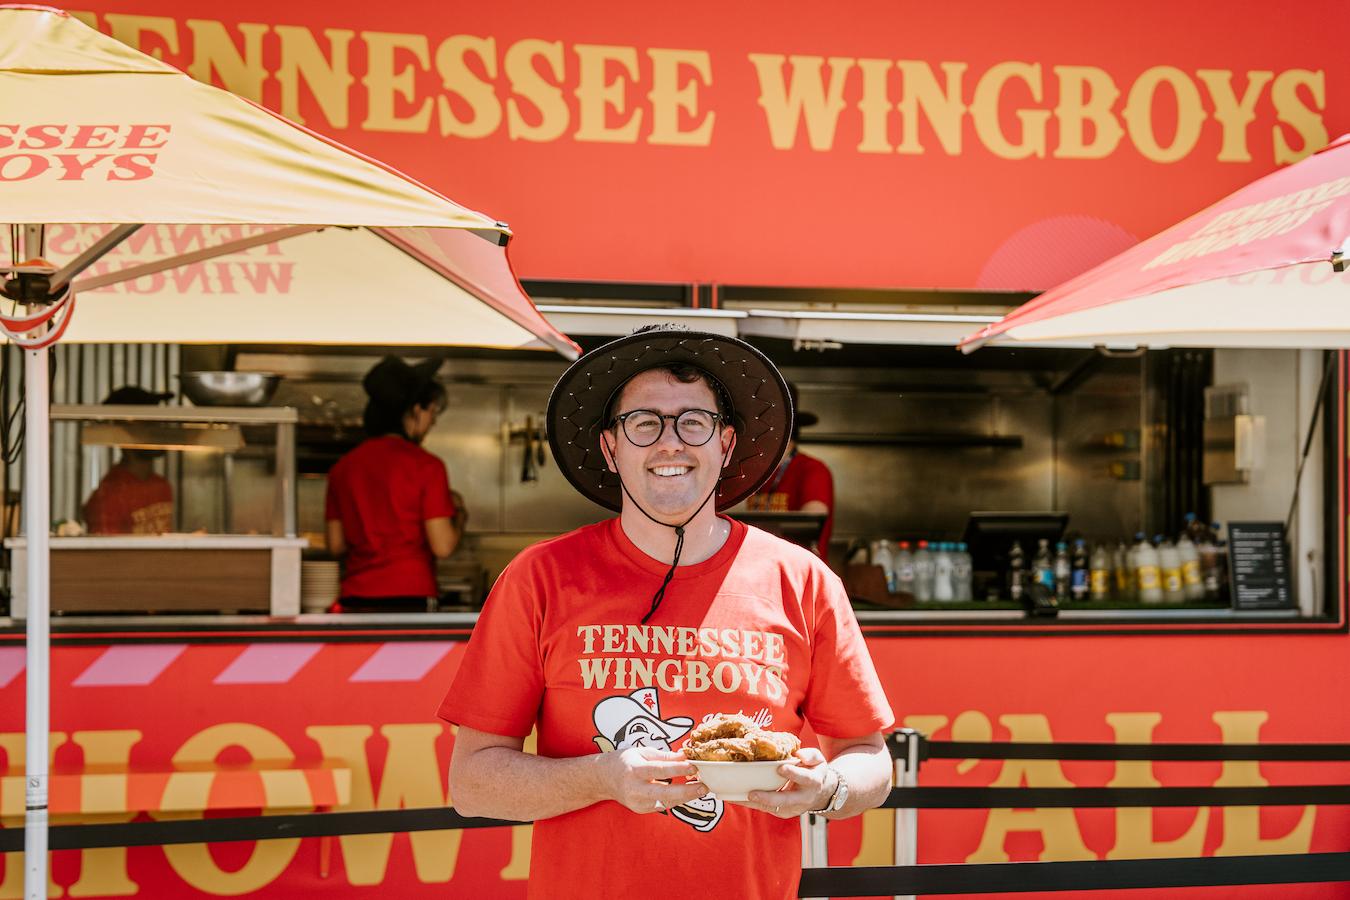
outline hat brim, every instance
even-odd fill
[[[703,369],[722,385],[735,415],[736,443],[719,484],[716,505],[718,511],[733,507],[754,493],[772,474],[785,451],[792,431],[792,407],[786,383],[775,365],[754,347],[737,339],[711,333],[658,328],[625,336],[587,353],[569,367],[552,390],[547,410],[548,436],[553,455],[561,471],[584,496],[615,512],[622,508],[622,492],[617,474],[609,470],[600,447],[600,436],[606,423],[600,421],[613,397],[628,380],[641,372],[667,365],[684,364]]]

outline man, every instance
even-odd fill
[[[583,494],[620,515],[526,549],[503,572],[490,595],[439,715],[458,727],[451,765],[453,803],[465,815],[534,821],[529,897],[646,896],[656,873],[674,891],[774,900],[796,897],[800,871],[800,815],[813,809],[840,819],[879,805],[888,794],[892,766],[880,732],[894,721],[841,584],[819,559],[804,549],[717,514],[751,495],[775,469],[791,432],[791,408],[785,384],[773,364],[741,340],[664,326],[641,330],[586,354],[564,373],[551,395],[546,422],[558,467]],[[694,724],[718,713],[741,712],[766,729],[799,733],[809,724],[819,742],[779,768],[789,783],[781,792],[752,792],[747,803],[726,803],[685,779],[697,772],[676,748]],[[523,753],[524,739],[537,727],[537,755]]]
[[[119,462],[111,468],[85,503],[83,512],[86,525],[90,534],[162,534],[172,530],[173,506],[173,493],[171,484],[154,470],[155,461],[164,455],[163,451],[123,448]],[[172,393],[153,393],[136,386],[123,386],[111,392],[103,402],[107,405],[155,405],[171,398]]]
[[[748,508],[752,510],[791,511],[826,514],[826,518],[817,539],[810,547],[823,559],[828,561],[828,548],[834,520],[834,492],[832,474],[824,462],[797,450],[801,427],[813,426],[818,420],[816,414],[800,410],[796,385],[789,382],[788,387],[794,411],[792,434],[784,457],[764,487],[748,500]]]

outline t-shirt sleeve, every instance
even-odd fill
[[[812,460],[812,465],[807,468],[799,487],[799,495],[797,499],[800,505],[814,500],[822,502],[833,511],[834,507],[834,492],[832,475],[828,467],[822,462]]]
[[[422,504],[421,517],[423,521],[438,518],[452,518],[456,511],[450,488],[446,466],[440,458],[430,457],[425,468],[425,481],[422,492]]]
[[[833,574],[821,573],[816,576],[817,591],[810,682],[803,706],[803,714],[816,732],[835,738],[853,738],[888,729],[894,724],[894,716],[842,584]]]
[[[476,625],[457,673],[437,714],[450,723],[493,734],[525,738],[534,727],[543,696],[543,666],[540,651],[541,612],[528,570],[518,559],[505,569],[491,591]]]

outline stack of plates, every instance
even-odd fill
[[[301,611],[305,613],[325,612],[328,608],[339,596],[340,580],[339,564],[335,561],[302,561],[301,566]]]

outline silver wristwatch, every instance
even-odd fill
[[[849,791],[848,786],[841,773],[834,767],[827,764],[826,768],[833,773],[836,779],[836,787],[833,793],[822,808],[810,811],[817,814],[835,812],[843,808],[847,801]]]

